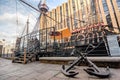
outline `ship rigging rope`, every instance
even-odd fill
[[[20,4],[21,5],[28,11],[26,12],[30,12],[33,17],[35,18],[34,21],[38,20],[37,19],[37,17],[28,9],[32,9],[28,7],[25,6],[27,5],[25,5],[20,1],[18,0]],[[36,12],[34,10],[31,11]]]
[[[57,14],[54,12],[49,12],[52,13],[55,15],[62,16],[75,20],[79,21],[81,24],[81,22],[84,23],[88,23],[86,21],[74,18],[61,14],[63,15],[60,14]],[[88,15],[92,17],[93,15],[94,17],[93,13],[92,15]],[[97,15],[98,12],[94,12],[97,13],[94,15]]]
[[[64,15],[62,15],[60,16],[64,16],[68,18],[76,20],[83,23],[87,23],[87,22],[77,19]],[[58,23],[59,24],[61,24],[63,22],[59,22],[51,17],[44,13],[43,13],[45,16]],[[79,24],[77,23],[72,24],[75,26],[76,26]],[[50,12],[54,14],[56,13]],[[39,13],[40,11],[37,10]],[[24,6],[23,3],[22,5]],[[56,14],[59,15],[61,14]],[[33,6],[32,8],[34,8]],[[36,10],[36,8],[34,9]]]
[[[73,19],[79,21],[78,23],[74,23],[73,25],[77,26],[79,22],[80,24],[81,22],[84,23],[86,23],[86,22],[78,19],[74,19],[74,18],[68,16],[62,15],[63,16]],[[62,26],[62,22],[63,21],[59,22],[46,14],[45,15],[45,16],[56,22],[58,23],[56,24],[61,24]],[[53,13],[52,11],[51,13]],[[57,15],[59,15],[58,13]],[[54,14],[55,14],[55,13],[54,12]]]
[[[27,23],[24,27],[24,28],[21,35],[22,37],[24,33],[27,26]]]
[[[17,38],[17,34],[18,26],[18,9],[17,11],[18,7],[17,0],[15,0],[16,6],[16,26],[17,24],[16,31],[16,36]]]
[[[79,19],[73,18],[65,15],[57,14],[53,12],[49,12],[52,13],[54,13],[52,14],[63,16],[74,20],[78,20],[77,21],[85,23],[86,22]]]
[[[44,13],[43,12],[44,15],[54,21],[59,24],[63,23],[62,22],[60,23],[51,17],[47,15]],[[40,11],[39,12],[36,8],[32,7],[33,8],[38,12],[41,14]],[[24,6],[26,6],[20,2],[22,1],[18,1]],[[30,4],[29,6],[31,7]]]
[[[58,15],[66,17],[71,19],[79,21],[76,23],[72,24],[73,27],[73,25],[77,26],[79,22],[80,23],[88,23],[86,21],[74,18],[64,15],[53,13],[55,12],[49,12],[52,13],[55,15]],[[92,16],[94,15],[90,15],[88,16]],[[96,11],[96,13],[97,13],[97,12]]]
[[[87,23],[86,22],[81,20],[70,17],[65,15],[60,15],[71,19],[73,19],[83,23]],[[49,16],[45,14],[45,16],[58,23],[59,24],[63,23],[61,22],[59,23],[58,21]],[[19,2],[24,6],[20,1]],[[54,14],[56,13],[50,12]],[[72,25],[76,25],[76,23],[74,24]],[[39,12],[38,9],[37,11]],[[59,15],[61,14],[56,14]],[[35,9],[36,11],[36,8]],[[79,23],[77,23],[77,24],[78,24]]]
[[[36,31],[34,29],[37,29],[38,28],[37,25],[40,23],[38,21],[40,20],[38,18],[36,18],[36,16],[28,9],[29,7],[27,7],[24,4],[22,4],[23,3],[18,0],[20,5],[22,5],[22,7],[24,7],[27,11],[30,12],[32,15],[34,17],[33,19],[36,22],[37,21],[37,23],[36,24],[35,27],[33,29],[34,32]],[[26,24],[23,30],[22,33],[20,36],[23,36],[24,35],[24,32],[26,28]],[[17,1],[17,0],[16,0]],[[32,11],[33,11],[33,10]],[[35,19],[34,18],[35,18]]]
[[[36,23],[32,31],[32,33],[34,33],[39,30],[39,28],[40,24],[39,26],[40,20],[40,15],[39,18],[38,18]]]
[[[85,50],[86,51],[82,52],[79,50],[76,51],[78,52],[85,53],[85,57],[86,56],[97,48],[105,41],[102,41],[98,43],[97,46],[92,45],[94,44],[89,44]],[[88,51],[88,50],[90,46],[94,47],[92,49]]]
[[[85,51],[85,53],[89,54],[90,53],[100,46],[104,41],[102,41],[96,46],[93,45],[93,44],[89,44]],[[92,45],[93,46],[93,50],[92,48],[91,50],[87,52],[88,48]]]
[[[49,16],[45,14],[45,16],[54,21],[58,23],[59,24],[63,23],[61,22],[59,23],[58,21]]]
[[[18,9],[17,0],[15,0],[16,2],[16,18],[17,28],[18,26],[18,12],[17,7]]]

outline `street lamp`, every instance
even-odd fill
[[[2,53],[2,57],[4,57],[5,51],[5,39],[2,39],[3,45]]]

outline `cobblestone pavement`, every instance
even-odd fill
[[[50,64],[46,64],[38,62],[35,62],[26,64],[12,63],[11,60],[8,60],[0,58],[0,80],[120,80],[120,69],[110,69],[111,71],[111,77],[109,78],[104,79],[100,79],[96,77],[88,75],[87,73],[82,70],[86,67],[80,66],[82,67],[77,67],[77,71],[79,71],[79,74],[74,78],[69,78],[63,75],[60,70],[61,70],[61,65]]]

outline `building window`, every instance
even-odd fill
[[[72,0],[73,7],[72,5],[73,9],[73,13],[74,19],[74,27],[77,28],[77,27],[76,23],[77,25],[76,17],[76,13],[75,2],[76,1]]]
[[[60,18],[61,18],[60,22],[62,23],[62,10],[62,6],[60,6]],[[60,29],[62,29],[62,24],[60,26]]]
[[[93,0],[91,0],[91,4],[92,14],[95,15],[96,14],[95,5],[95,1]]]
[[[117,24],[118,25],[119,25],[118,22],[117,17],[115,13],[116,13],[115,10],[115,8],[114,8],[112,0],[110,0],[112,5],[112,7],[115,17]]]
[[[50,19],[50,27],[52,27],[52,23]],[[50,17],[52,17],[52,13],[50,13]]]
[[[120,0],[116,0],[118,5],[119,10],[120,12]]]
[[[84,2],[83,1],[85,0],[80,0],[81,7],[82,19],[84,22],[85,20],[85,9]],[[81,22],[81,26],[84,26],[83,22],[82,24]]]
[[[111,29],[113,29],[113,27],[110,14],[108,8],[108,4],[107,6],[106,0],[102,0],[102,2],[104,10],[106,16],[107,24],[108,22],[108,27]]]
[[[68,12],[68,4],[66,2],[66,11],[67,19],[66,17],[67,24],[67,26],[70,30],[70,25],[68,15],[69,17]]]
[[[98,15],[96,7],[97,7],[96,2],[95,0],[91,0],[91,7],[92,13],[91,11],[92,17],[92,24],[95,23],[99,22],[98,21],[98,16],[96,15]]]
[[[55,16],[55,20],[57,20],[57,16],[56,9],[55,10],[55,14],[54,12]],[[57,30],[57,27],[55,22],[54,28],[55,26],[55,30]]]
[[[100,22],[103,22],[102,17],[102,13],[100,9],[100,4],[98,4],[100,15]]]
[[[108,7],[106,3],[103,3],[104,11],[107,16],[109,14]]]
[[[120,48],[120,36],[117,36],[117,40]]]

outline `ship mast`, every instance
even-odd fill
[[[26,31],[27,39],[27,49],[28,47],[28,41],[29,35],[28,37],[29,31],[29,18],[28,16],[27,23],[27,27]]]
[[[47,43],[48,39],[47,41],[48,36],[47,27],[47,18],[48,18],[54,21],[58,24],[62,24],[60,23],[51,17],[46,14],[48,12],[49,8],[46,4],[46,0],[40,0],[39,4],[38,5],[38,9],[34,7],[28,3],[23,0],[18,0],[20,1],[28,6],[32,8],[40,13],[40,18],[39,16],[40,22],[40,24],[39,31],[40,29],[39,33],[39,37],[40,43],[43,42],[44,43],[45,41],[46,46],[45,44],[46,49],[45,49],[47,52]],[[45,35],[41,34],[41,29],[44,29],[45,34],[43,34]],[[55,35],[54,37],[54,43],[55,41]],[[55,31],[55,28],[52,29]],[[46,40],[41,40],[44,39]],[[42,31],[42,33],[43,33],[43,32]],[[41,44],[40,45],[41,47]]]
[[[41,3],[43,4],[39,3],[38,7],[41,13],[40,16],[42,23],[40,23],[41,25],[40,30],[43,29],[45,29],[45,34],[42,36],[40,37],[44,37],[45,36],[45,45],[46,43],[45,47],[46,53],[47,51],[47,35],[48,37],[47,32],[47,22],[46,13],[47,13],[49,9],[47,5],[46,4],[46,0],[43,1],[45,2]],[[44,42],[44,41],[40,41],[43,42]],[[41,36],[41,33],[40,34]]]

